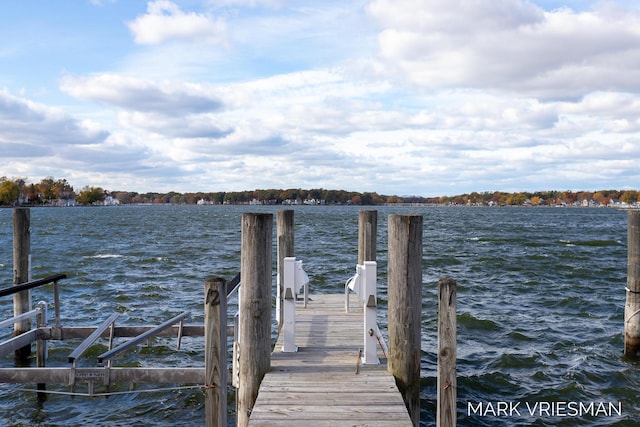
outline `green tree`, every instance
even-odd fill
[[[91,205],[104,201],[105,197],[105,191],[100,187],[95,187],[85,186],[78,195],[76,199],[78,203],[85,205]]]
[[[523,205],[526,200],[526,195],[523,193],[519,193],[515,194],[512,194],[508,196],[507,195],[506,204],[509,205]]]
[[[17,203],[20,195],[20,187],[18,183],[14,181],[10,180],[5,177],[0,177],[0,204],[13,204]]]
[[[625,203],[630,204],[631,204],[635,203],[638,199],[639,194],[638,191],[632,190],[627,190],[620,196],[620,200]]]

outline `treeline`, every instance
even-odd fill
[[[264,190],[252,190],[236,192],[196,192],[180,193],[176,192],[162,193],[142,193],[123,191],[113,191],[109,194],[121,204],[195,204],[199,203],[206,204],[247,204],[251,203],[262,204],[322,204],[326,205],[345,204],[368,205],[380,205],[392,200],[394,196],[385,196],[374,193],[363,193],[340,190],[312,189],[268,189]]]
[[[50,202],[61,200],[73,200],[77,197],[74,188],[64,179],[55,179],[52,177],[43,178],[39,183],[27,183],[27,178],[16,178],[10,179],[6,177],[0,177],[0,204],[43,204]]]
[[[246,204],[250,203],[275,204],[289,203],[294,204],[312,203],[317,204],[341,204],[378,205],[391,202],[395,203],[399,201],[395,196],[385,196],[374,193],[363,193],[340,190],[314,189],[275,189],[232,192],[171,192],[165,193],[153,192],[141,193],[129,191],[111,191],[99,187],[87,186],[76,192],[66,179],[45,178],[37,183],[28,183],[26,178],[14,178],[0,177],[0,205],[53,205],[65,206],[76,203],[85,205],[110,204],[195,204],[199,202],[209,204]]]
[[[233,192],[172,192],[164,193],[152,192],[142,193],[127,191],[111,191],[98,187],[87,186],[76,192],[66,179],[45,178],[37,183],[27,183],[26,178],[14,178],[0,177],[0,205],[9,206],[24,205],[29,206],[48,205],[52,206],[133,204],[244,204],[254,203],[279,205],[285,204],[360,205],[415,204],[490,206],[529,205],[535,206],[560,205],[604,206],[622,204],[632,205],[640,203],[640,193],[635,190],[603,190],[595,192],[583,191],[549,191],[509,193],[498,191],[434,197],[383,195],[377,193],[319,189],[264,189]]]
[[[621,203],[632,205],[640,202],[640,193],[636,190],[601,190],[596,192],[582,191],[550,191],[528,192],[509,193],[496,191],[479,193],[475,192],[463,195],[438,197],[435,203],[442,204],[469,205],[495,205],[499,206],[518,205],[552,205],[561,206],[568,205],[608,206]]]
[[[121,204],[197,204],[198,202],[210,204],[246,204],[250,203],[271,204],[309,204],[342,205],[346,204],[361,205],[410,204],[493,206],[505,206],[528,205],[538,206],[551,205],[573,205],[606,206],[622,202],[629,205],[640,202],[640,192],[633,190],[603,190],[595,192],[583,191],[550,191],[507,193],[499,191],[435,197],[381,195],[377,193],[363,193],[340,190],[312,189],[270,189],[235,192],[155,193],[141,193],[122,191],[111,191],[111,196]]]

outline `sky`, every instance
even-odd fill
[[[65,179],[78,190],[85,186],[142,192],[242,191],[255,189],[320,188],[397,195],[441,196],[490,191],[595,190],[640,188],[640,5],[637,1],[541,0],[62,0],[23,0],[0,2],[0,176],[37,182],[46,177]]]

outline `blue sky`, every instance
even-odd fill
[[[89,0],[63,1],[25,0],[0,4],[0,176],[25,177],[30,183],[49,176],[66,179],[78,189],[90,184],[111,190],[152,191],[235,191],[262,188],[319,188],[372,191],[384,194],[435,196],[487,191],[640,189],[640,8],[631,1],[419,0],[300,1],[276,0],[189,0],[181,1]]]

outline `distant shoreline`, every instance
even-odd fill
[[[0,205],[0,209],[27,208],[109,208],[134,207],[186,206],[217,207],[259,206],[264,207],[269,206],[276,207],[291,208],[296,207],[305,208],[313,206],[330,208],[341,207],[350,207],[363,209],[381,207],[429,207],[452,208],[486,208],[490,209],[511,208],[546,209],[566,208],[567,209],[610,209],[629,210],[640,209],[640,205],[636,206],[622,205],[587,206],[575,205],[490,205],[474,204],[469,205],[463,204],[410,203],[388,203],[376,205],[331,204],[315,205],[305,205],[263,204],[259,205],[246,203],[209,204],[205,205],[182,203],[130,203],[128,204],[98,205],[70,205],[66,206],[52,205],[30,205],[30,204],[11,206],[4,206]]]

